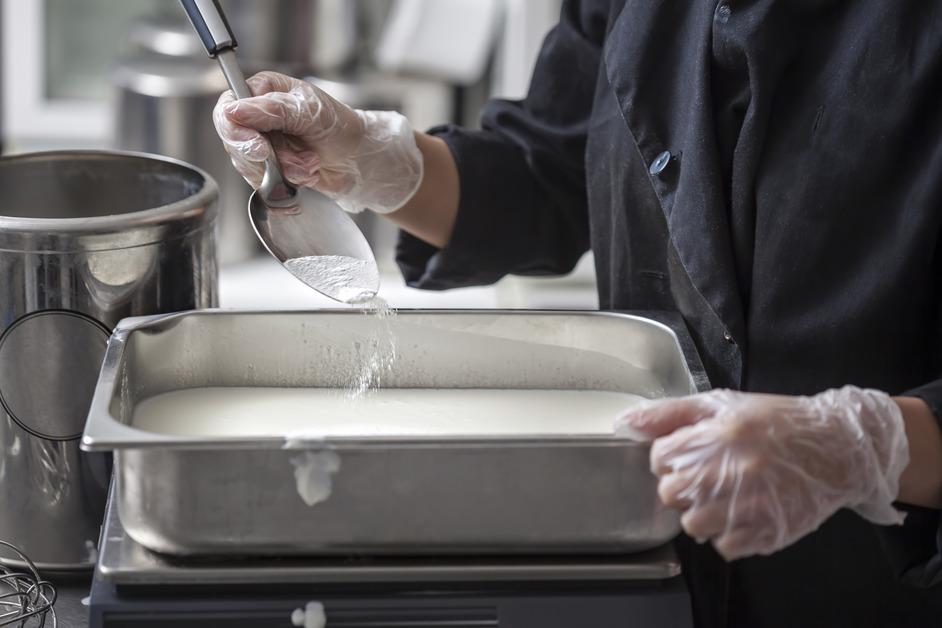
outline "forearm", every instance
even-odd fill
[[[410,201],[396,211],[385,215],[404,230],[436,247],[443,248],[451,238],[458,210],[460,183],[456,164],[449,148],[443,140],[423,133],[416,133],[416,143],[423,156],[424,164],[424,176],[419,188]]]
[[[931,508],[942,508],[942,431],[939,427],[938,421],[924,401],[915,397],[898,397],[893,399],[902,410],[907,438],[909,443],[910,462],[900,479],[899,502]]]

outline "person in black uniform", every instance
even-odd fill
[[[399,114],[354,111],[305,82],[265,72],[249,81],[256,97],[236,103],[224,93],[213,117],[235,166],[256,186],[272,145],[290,181],[319,188],[351,211],[383,212],[403,228],[397,259],[409,285],[429,289],[488,284],[506,275],[566,274],[590,247],[595,257],[601,309],[672,309],[684,316],[717,392],[631,408],[616,424],[619,431],[652,440],[652,464],[664,502],[679,509],[687,536],[678,541],[699,626],[942,626],[942,538],[938,510],[942,503],[942,247],[942,3],[857,0],[715,0],[709,1],[569,0],[544,44],[525,100],[490,102],[478,131],[448,125],[417,134]],[[259,133],[278,130],[270,144]]]

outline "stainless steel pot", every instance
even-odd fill
[[[0,358],[0,538],[19,546],[42,568],[84,568],[94,563],[108,477],[107,459],[81,454],[78,445],[110,331],[122,317],[215,306],[217,276],[214,247],[217,189],[215,182],[204,172],[181,162],[140,154],[92,151],[62,151],[0,158]]]

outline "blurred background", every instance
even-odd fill
[[[204,168],[220,185],[220,300],[223,307],[256,308],[330,307],[333,303],[299,283],[261,251],[245,217],[249,188],[231,166],[212,128],[211,111],[226,82],[215,63],[207,58],[175,0],[2,0],[0,39],[0,104],[2,111],[0,134],[3,154],[60,148],[116,148],[169,155]],[[476,127],[481,108],[490,97],[518,98],[524,95],[542,39],[558,19],[560,0],[221,0],[239,42],[238,54],[247,74],[268,68],[309,79],[355,108],[399,110],[420,130],[448,121]],[[591,258],[587,255],[573,274],[563,278],[537,279],[507,278],[495,286],[432,293],[405,288],[394,264],[395,229],[371,213],[357,218],[373,247],[383,275],[381,294],[395,307],[480,307],[594,309],[597,305]]]

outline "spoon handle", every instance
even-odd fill
[[[238,99],[253,97],[233,51],[238,44],[218,0],[179,0],[209,56],[217,60],[231,88]]]
[[[237,99],[249,98],[253,96],[250,91],[241,68],[232,49],[218,52],[216,59]]]
[[[207,52],[211,58],[215,58],[220,51],[236,48],[238,44],[225,16],[217,0],[180,0],[182,5]]]
[[[233,92],[238,99],[251,98],[252,94],[247,84],[234,52],[237,42],[229,24],[217,0],[179,0],[210,57],[217,60]],[[262,197],[268,206],[278,208],[293,208],[297,206],[295,188],[285,180],[273,151],[266,160],[264,177],[260,189]]]

